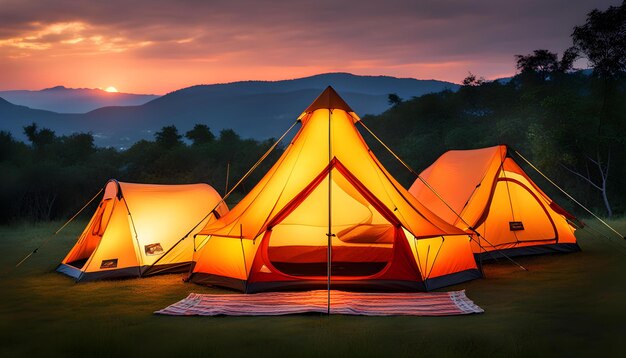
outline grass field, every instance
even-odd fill
[[[582,253],[517,259],[530,271],[526,272],[504,261],[484,266],[486,278],[447,288],[451,290],[466,289],[468,296],[486,311],[480,315],[445,317],[373,317],[302,315],[279,317],[176,317],[156,316],[151,313],[183,298],[189,293],[230,292],[181,282],[180,275],[168,275],[144,279],[76,284],[70,279],[52,271],[71,246],[85,223],[72,224],[17,270],[6,271],[58,227],[58,223],[0,227],[0,285],[2,292],[0,307],[0,357],[22,356],[37,357],[108,357],[131,356],[137,357],[222,356],[346,356],[454,356],[473,357],[586,356],[625,355],[626,313],[626,242],[605,239],[584,231],[578,234]],[[626,232],[626,220],[612,222],[622,232]]]

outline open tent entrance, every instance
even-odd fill
[[[189,277],[190,282],[228,287],[251,293],[272,290],[330,289],[372,290],[430,290],[480,277],[466,233],[439,218],[401,186],[385,169],[367,145],[356,126],[360,119],[332,88],[328,87],[298,118],[303,125],[278,160],[255,187],[225,216],[200,230],[196,235],[204,238]],[[425,250],[423,263],[418,268],[417,251],[422,256],[422,246]],[[421,241],[433,239],[433,245]],[[409,242],[405,230],[412,236]]]
[[[369,277],[382,272],[392,262],[394,241],[399,229],[387,220],[376,207],[377,205],[368,200],[354,184],[354,178],[348,179],[336,166],[332,166],[330,176],[327,169],[298,197],[286,207],[279,223],[272,226],[267,249],[268,260],[275,270],[287,275],[314,278],[326,277],[328,273],[328,235],[330,218],[331,248],[331,277]],[[331,204],[329,208],[329,197]]]
[[[105,232],[113,211],[115,204],[113,197],[109,197],[103,199],[100,203],[96,212],[91,221],[83,232],[77,243],[66,259],[66,264],[74,267],[78,269],[82,269],[98,246]]]

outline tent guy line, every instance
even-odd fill
[[[477,235],[478,239],[478,243],[470,235],[470,239],[475,241],[482,249],[484,249],[480,242],[481,238],[486,241],[488,245],[493,245],[470,225],[448,204],[434,188],[430,185],[413,169],[404,161],[389,147],[377,136],[361,121],[359,121],[362,126],[396,159],[408,170],[413,174],[449,208],[458,218],[464,222],[473,233]],[[517,266],[524,271],[529,271],[523,266],[517,262],[507,255],[503,253],[500,254],[513,264]],[[492,254],[490,255],[497,260]],[[485,252],[489,252],[486,249]],[[481,271],[482,269],[482,263],[481,266]]]
[[[554,182],[542,172],[527,159],[523,156],[518,151],[514,150],[514,154],[515,153],[535,170],[541,175],[549,182],[559,190],[571,200],[578,205],[595,218],[605,226],[613,232],[618,235],[618,237],[622,239],[626,239],[626,236],[622,234],[615,229],[587,208]]]
[[[505,145],[469,150],[452,150],[443,154],[419,175],[423,180],[416,180],[408,191],[443,219],[465,231],[480,233],[481,237],[490,239],[481,247],[473,247],[474,254],[480,257],[498,255],[516,256],[555,252],[572,252],[580,250],[574,235],[574,217],[559,206],[540,189],[514,160],[509,154]],[[433,191],[422,182],[427,182],[439,195],[433,195]],[[441,198],[445,199],[446,205],[442,205]]]
[[[68,220],[58,229],[31,252],[15,265],[9,272],[13,269],[18,267],[27,260],[40,249],[50,240],[60,232],[71,222],[86,208],[100,195],[105,188],[101,188],[83,207],[79,210]]]
[[[182,245],[175,242],[177,237],[195,223],[199,217],[205,217],[201,223],[209,223],[228,212],[228,207],[221,201],[221,197],[214,188],[205,183],[173,185],[124,183],[109,179],[104,188],[104,193],[96,211],[73,247],[62,261],[56,270],[80,281],[85,281],[129,277],[142,277],[165,272],[185,272],[193,259],[193,249],[190,241]],[[207,209],[214,207],[214,203],[221,203],[212,211],[210,216],[204,216]]]
[[[368,148],[355,125],[360,119],[332,88],[328,87],[300,116],[302,126],[279,160],[246,196],[224,217],[200,231],[196,236],[203,237],[189,280],[199,284],[224,286],[249,293],[280,289],[295,289],[328,288],[329,263],[332,288],[391,289],[428,290],[481,277],[472,254],[468,234],[438,218],[391,178]],[[235,245],[232,241],[234,229],[242,230]],[[242,246],[247,259],[243,263]],[[423,263],[417,265],[418,256]]]
[[[504,257],[523,269],[510,255],[579,251],[572,225],[567,220],[571,216],[545,195],[507,154],[506,145],[475,150],[447,152],[419,175],[369,129],[332,87],[328,87],[267,150],[223,197],[207,184],[179,185],[160,185],[107,182],[101,202],[89,223],[57,270],[80,281],[146,276],[169,272],[188,272],[184,280],[199,284],[225,287],[249,293],[278,290],[323,289],[327,291],[327,313],[332,303],[331,289],[428,291],[482,277],[481,267],[483,256]],[[399,184],[376,157],[357,128],[358,123],[418,179],[409,190]],[[230,210],[224,202],[270,155],[299,122],[301,127],[275,163],[237,205]],[[446,161],[453,166],[444,167],[433,177],[433,170]],[[456,195],[459,187],[470,196]],[[477,160],[482,162],[482,168],[471,167]],[[450,174],[467,168],[470,172]],[[446,180],[436,182],[441,173]]]

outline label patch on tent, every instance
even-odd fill
[[[100,268],[102,269],[111,268],[115,268],[117,267],[118,259],[111,259],[107,260],[102,260]]]
[[[155,244],[151,244],[145,245],[145,251],[146,255],[151,256],[159,255],[163,254],[164,251],[160,243],[153,243]]]
[[[524,227],[522,222],[520,221],[511,221],[510,223],[509,221],[510,231],[519,231],[524,230]]]

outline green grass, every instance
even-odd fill
[[[70,279],[53,271],[85,223],[72,224],[18,269],[6,272],[57,227],[58,223],[46,224],[0,227],[0,284],[2,295],[0,303],[0,356],[133,357],[224,356],[383,356],[459,356],[466,357],[591,356],[625,354],[626,346],[621,340],[626,332],[626,242],[612,241],[584,232],[578,235],[583,251],[575,254],[522,258],[517,260],[530,270],[526,272],[504,261],[484,266],[487,278],[447,288],[451,290],[466,289],[468,296],[485,309],[485,314],[453,317],[380,317],[297,315],[281,317],[170,317],[153,315],[152,312],[183,298],[189,293],[230,292],[181,282],[180,275],[167,275],[144,279],[76,284]],[[612,222],[621,232],[626,232],[626,220]]]

